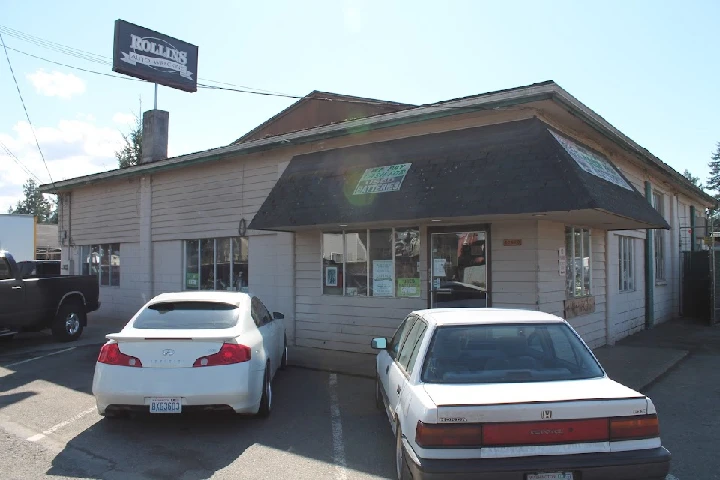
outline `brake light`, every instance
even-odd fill
[[[193,367],[200,367],[226,365],[241,363],[249,361],[251,358],[251,349],[244,345],[224,343],[221,348],[217,353],[207,356],[200,357],[194,362]]]
[[[422,447],[480,447],[482,443],[482,426],[478,424],[428,424],[418,421],[416,428],[416,443]]]
[[[610,424],[610,440],[616,440],[641,439],[658,437],[660,434],[658,416],[654,414],[652,415],[638,416],[632,417],[611,419]]]
[[[110,344],[106,344],[102,346],[98,357],[97,362],[110,365],[134,367],[142,367],[141,361],[135,357],[127,355],[121,352],[117,343],[112,343]]]

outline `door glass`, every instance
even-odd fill
[[[431,304],[432,308],[443,307],[465,308],[476,307],[487,307],[486,232],[477,231],[471,232],[436,233],[431,234],[431,266],[432,271]]]
[[[408,367],[413,354],[421,340],[424,329],[424,322],[418,319],[414,324],[412,330],[411,330],[401,348],[398,361],[409,373],[410,369]]]
[[[10,273],[10,269],[8,264],[6,260],[3,258],[4,259],[0,259],[0,280],[6,280],[11,278]]]
[[[400,345],[403,339],[407,334],[413,323],[416,318],[412,316],[408,316],[402,323],[398,329],[395,333],[392,339],[388,349],[389,353],[392,358],[397,358]]]

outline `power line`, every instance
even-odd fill
[[[51,183],[55,186],[53,179],[41,148],[33,125],[31,120],[22,95],[19,85],[16,78],[4,40],[0,32],[0,42],[2,44],[9,67],[18,93],[29,124],[38,149],[50,179]]]
[[[38,180],[38,182],[42,183],[42,181],[24,165],[14,153],[0,140],[0,146],[6,153],[9,156],[24,170],[27,175],[33,177]]]

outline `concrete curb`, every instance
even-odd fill
[[[689,359],[691,355],[691,351],[683,351],[682,355],[671,363],[669,363],[663,371],[651,378],[644,384],[638,388],[638,391],[646,395],[648,389],[649,389],[666,377],[680,366],[685,360]]]

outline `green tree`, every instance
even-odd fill
[[[706,183],[706,188],[715,192],[715,198],[720,200],[720,142],[718,142],[716,151],[711,156],[711,160],[709,163],[710,171],[710,175]]]
[[[705,189],[702,183],[700,183],[700,178],[695,176],[687,169],[686,168],[682,175],[684,176],[697,187],[701,189]]]
[[[9,214],[30,214],[36,216],[39,223],[48,223],[57,224],[58,220],[57,211],[57,201],[51,196],[47,197],[39,191],[38,186],[33,179],[28,179],[23,186],[24,199],[17,202],[16,207],[8,210]]]
[[[125,143],[121,150],[114,152],[120,168],[125,168],[139,164],[142,154],[142,123],[139,117],[135,116],[136,122],[129,134],[122,134]]]

